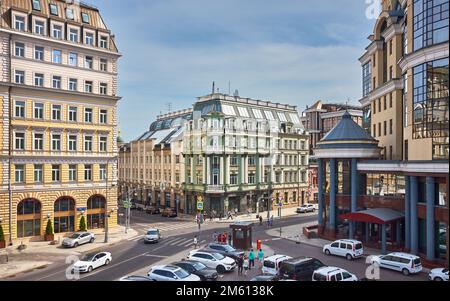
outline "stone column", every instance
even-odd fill
[[[416,254],[418,254],[418,213],[417,209],[418,197],[418,178],[415,176],[411,176],[410,179],[410,189],[411,187],[410,196],[411,200],[410,207],[411,205],[410,211],[410,215],[411,221],[410,225],[411,239],[411,253]]]
[[[357,180],[358,176],[357,169],[357,161],[354,157],[351,161],[351,212],[356,212],[357,208],[358,187]],[[349,227],[349,237],[351,240],[354,236],[355,228],[355,222],[351,221],[350,220]]]
[[[211,185],[211,163],[210,156],[207,156],[206,161],[207,161],[206,166],[206,177],[207,181],[206,183],[207,185]]]
[[[332,229],[334,232],[336,228],[336,159],[332,158],[331,160],[330,158],[330,196],[329,194],[330,202],[330,208],[329,225],[329,229]]]
[[[427,259],[431,261],[435,259],[435,218],[434,214],[435,196],[435,181],[434,177],[427,177],[426,180],[426,242],[427,250],[426,248]]]
[[[397,246],[399,246],[401,242],[401,222],[400,220],[396,222],[396,242]]]
[[[370,223],[365,223],[365,242],[368,242],[369,241],[370,227]]]
[[[219,179],[219,183],[217,184],[222,185],[224,184],[223,179],[224,181],[224,155],[220,157],[220,162]]]
[[[410,248],[411,250],[411,219],[410,212],[411,214],[411,209],[410,202],[411,204],[410,195],[410,178],[409,176],[405,176],[405,248],[409,250]]]
[[[323,186],[324,172],[323,159],[318,159],[318,212],[318,222],[319,226],[323,226],[324,224],[323,218],[324,204],[324,195]]]
[[[381,243],[382,245],[381,252],[383,255],[386,254],[386,224],[382,224],[381,227]]]

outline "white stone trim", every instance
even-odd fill
[[[384,37],[385,41],[389,41],[393,36],[399,34],[403,34],[403,26],[399,24],[395,24],[391,26],[381,35]]]
[[[374,158],[379,158],[381,150],[380,148],[372,148],[368,149],[364,148],[343,148],[317,149],[317,147],[314,151],[314,156],[319,159],[342,158],[367,158],[365,159]]]
[[[429,162],[409,162],[405,161],[399,162],[383,162],[381,159],[380,162],[372,163],[359,162],[357,165],[357,171],[378,171],[403,172],[408,172],[431,173],[449,173],[449,167],[448,163],[436,162],[431,161]]]
[[[402,58],[399,62],[399,66],[403,73],[412,68],[423,63],[449,57],[449,42],[422,49],[412,53]]]
[[[403,90],[404,86],[403,79],[394,79],[389,81],[383,85],[372,91],[367,97],[368,97],[370,102],[379,98],[393,91],[398,90]]]

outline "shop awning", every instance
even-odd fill
[[[387,224],[404,218],[404,214],[400,212],[387,208],[373,208],[375,209],[370,209],[356,212],[339,215],[339,218],[357,222],[362,222],[380,224]]]

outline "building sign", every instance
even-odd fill
[[[80,212],[87,211],[87,208],[77,208],[77,212]]]
[[[204,205],[203,198],[200,196],[198,196],[197,199],[197,210],[202,211],[204,210]]]

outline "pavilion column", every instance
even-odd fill
[[[357,161],[354,157],[351,161],[351,213],[356,212],[357,208],[357,196],[358,192],[357,187],[357,180],[358,176],[357,171]],[[349,226],[349,237],[351,240],[354,236],[355,228],[355,223],[354,221],[350,221]]]
[[[435,194],[435,181],[434,177],[427,177],[426,180],[426,252],[428,260],[435,260],[435,218],[434,214]]]
[[[399,219],[396,223],[396,242],[397,246],[400,246],[401,240],[401,222]]]
[[[336,228],[336,159],[332,158],[331,160],[330,158],[330,192],[329,196],[330,200],[330,208],[329,225],[329,229],[332,229],[334,232]]]
[[[411,204],[410,195],[411,197],[410,190],[410,177],[406,175],[405,180],[405,248],[409,250],[411,247],[411,209],[410,202]]]
[[[411,254],[418,254],[418,212],[417,208],[418,198],[418,178],[415,176],[411,176],[410,179],[410,218],[411,222],[410,223],[411,245]]]
[[[368,242],[369,241],[370,227],[370,223],[366,222],[365,225],[365,242]]]
[[[323,159],[318,159],[318,212],[318,222],[319,226],[323,226],[324,224],[323,216],[324,206],[324,195],[323,186],[324,172]]]
[[[387,253],[386,250],[386,224],[382,224],[381,227],[381,243],[382,245],[381,252],[383,255]]]

